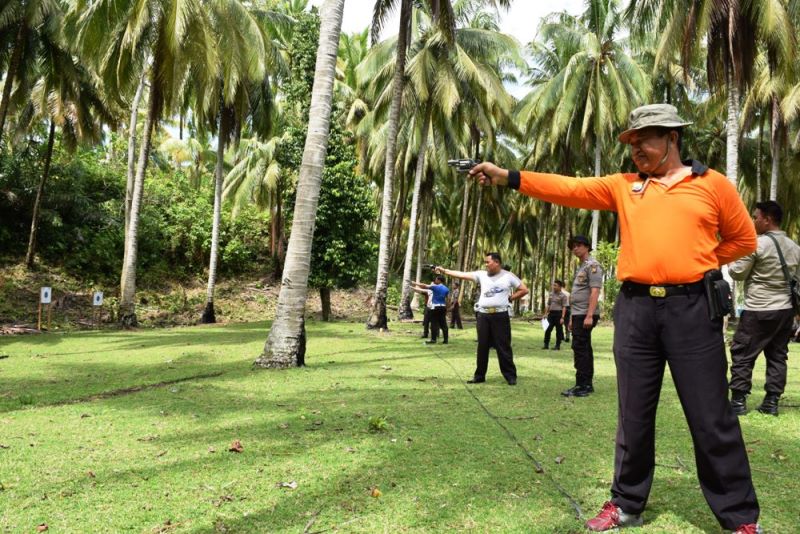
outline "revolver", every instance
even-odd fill
[[[469,159],[452,159],[447,161],[448,165],[455,168],[458,173],[464,173],[468,172],[475,166],[480,162],[475,160]]]

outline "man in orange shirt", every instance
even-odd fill
[[[591,531],[604,531],[627,526],[638,526],[649,495],[655,466],[655,419],[665,366],[669,366],[693,438],[698,476],[706,500],[721,525],[740,534],[758,534],[759,509],[739,424],[727,399],[727,361],[722,332],[722,317],[711,318],[702,280],[705,273],[753,252],[757,246],[755,228],[734,186],[723,175],[695,161],[680,161],[681,129],[690,124],[679,117],[673,105],[657,104],[636,108],[630,115],[630,127],[618,137],[621,142],[630,145],[632,158],[639,172],[582,179],[540,173],[506,170],[489,163],[480,163],[469,172],[485,185],[505,185],[536,198],[576,208],[609,210],[618,212],[621,243],[617,274],[623,284],[614,309],[614,352],[617,369],[619,413],[612,498],[585,526]]]

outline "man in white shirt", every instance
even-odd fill
[[[496,252],[490,252],[485,255],[486,271],[465,272],[449,270],[438,266],[436,272],[453,277],[480,283],[480,297],[476,306],[476,318],[478,337],[477,362],[475,374],[467,383],[483,383],[487,372],[489,351],[492,346],[496,349],[501,372],[509,385],[515,385],[517,380],[516,368],[513,361],[510,320],[508,312],[512,301],[521,298],[528,293],[527,287],[515,274],[501,268],[502,262],[500,254]]]

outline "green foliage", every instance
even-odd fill
[[[111,162],[105,161],[105,153],[98,149],[81,149],[72,155],[61,148],[61,142],[56,142],[51,170],[44,194],[38,236],[38,253],[49,262],[60,264],[75,272],[111,273],[118,271],[123,248],[121,202],[124,197],[124,186],[119,177],[121,171]],[[14,256],[23,254],[30,228],[32,208],[42,171],[46,143],[31,142],[16,153],[0,155],[0,189],[6,194],[0,195],[0,248]]]
[[[332,119],[326,163],[323,173],[312,251],[310,283],[313,287],[332,287],[345,288],[352,287],[372,273],[377,253],[377,237],[369,223],[377,218],[377,211],[366,178],[356,174],[357,161],[351,137],[341,126],[343,114],[340,108]]]
[[[619,248],[617,244],[603,241],[599,242],[593,255],[601,264],[605,273],[604,288],[604,300],[603,313],[606,319],[611,319],[615,302],[621,287],[621,283],[615,276],[619,252]]]
[[[101,149],[79,149],[73,154],[65,152],[57,142],[50,176],[43,199],[38,238],[38,254],[48,263],[60,266],[88,280],[115,284],[119,278],[124,242],[123,208],[125,172],[119,158]],[[138,260],[145,284],[202,274],[210,251],[213,189],[209,179],[195,187],[184,173],[152,166],[148,173],[140,216]],[[31,143],[16,152],[0,155],[0,249],[12,259],[23,257],[30,227],[31,212],[43,164],[44,143]],[[242,207],[236,219],[231,218],[229,207],[224,208],[220,233],[221,244],[220,273],[235,274],[265,270],[269,266],[268,249],[268,215],[258,213],[253,205]]]
[[[374,416],[369,419],[369,430],[372,432],[385,432],[389,430],[389,424],[385,416]]]
[[[291,58],[290,66],[291,74],[288,83],[283,89],[286,98],[287,112],[291,117],[289,122],[294,122],[294,126],[302,125],[303,129],[307,126],[311,92],[313,85],[317,50],[319,38],[320,19],[316,9],[309,13],[297,14],[289,50]]]

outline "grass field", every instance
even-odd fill
[[[159,330],[6,337],[0,341],[0,386],[0,532],[34,532],[45,523],[51,532],[453,532],[581,533],[582,518],[593,515],[609,494],[617,408],[610,327],[596,331],[596,394],[584,399],[564,399],[558,393],[573,383],[571,351],[541,351],[541,329],[526,323],[514,323],[514,350],[520,377],[517,387],[506,386],[493,359],[487,384],[465,386],[474,366],[474,329],[454,332],[450,346],[423,346],[417,325],[395,325],[390,333],[377,334],[351,323],[309,323],[308,367],[279,372],[255,370],[250,366],[264,344],[266,323]],[[800,350],[792,346],[789,383],[780,418],[753,413],[741,418],[767,533],[800,532],[800,411]],[[643,527],[630,532],[721,532],[698,487],[689,433],[668,374],[659,410],[656,478]],[[761,401],[764,365],[759,359],[751,405]],[[232,441],[241,441],[242,452],[229,452]]]

